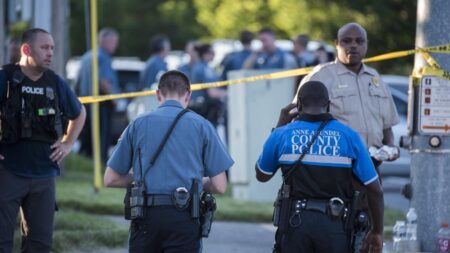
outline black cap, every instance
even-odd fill
[[[329,101],[329,97],[327,88],[326,87],[322,82],[316,81],[309,81],[305,83],[301,86],[301,87],[298,94],[298,101],[299,101],[304,105],[314,105],[323,106],[327,105]]]

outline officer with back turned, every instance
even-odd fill
[[[132,122],[125,130],[108,162],[104,178],[105,185],[109,187],[125,187],[134,181],[131,191],[131,199],[145,199],[139,204],[131,204],[133,208],[143,204],[143,209],[131,209],[131,216],[132,221],[130,231],[129,252],[199,252],[200,246],[200,229],[199,220],[194,211],[198,195],[202,190],[214,193],[225,193],[227,182],[225,171],[229,169],[233,162],[226,149],[219,139],[212,125],[202,117],[186,109],[191,95],[190,83],[186,75],[178,71],[169,71],[161,76],[156,96],[161,104],[155,111],[142,115]],[[129,173],[132,167],[134,173]]]
[[[352,177],[356,178],[365,186],[368,196],[369,206],[373,220],[373,226],[364,241],[364,249],[373,252],[381,252],[383,227],[383,195],[377,174],[365,146],[356,132],[336,120],[328,113],[330,104],[327,89],[323,84],[317,81],[306,82],[301,88],[298,97],[298,105],[292,104],[282,110],[277,128],[270,135],[256,164],[256,176],[259,181],[265,182],[271,179],[277,170],[281,168],[283,179],[283,183],[277,205],[281,208],[277,210],[274,221],[278,228],[276,239],[275,252],[330,253],[347,253],[351,251],[351,226],[346,224],[354,219],[354,196],[355,192],[352,183]],[[288,113],[295,107],[300,111],[297,119],[290,123],[294,116]]]

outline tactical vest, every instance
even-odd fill
[[[12,144],[16,143],[20,140],[28,140],[44,142],[52,144],[59,138],[64,135],[68,122],[62,114],[59,107],[58,89],[59,79],[57,75],[52,71],[48,70],[44,72],[42,77],[36,82],[29,80],[25,80],[25,77],[21,70],[19,65],[9,64],[3,66],[3,70],[6,74],[7,79],[6,84],[6,97],[3,98],[1,104],[0,118],[1,122],[0,137],[1,144]]]

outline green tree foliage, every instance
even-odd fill
[[[280,39],[289,39],[299,34],[309,34],[313,40],[324,40],[332,44],[338,28],[347,22],[358,22],[367,29],[369,40],[369,56],[386,52],[413,48],[416,23],[416,1],[404,0],[339,0],[335,1],[321,0],[167,0],[153,0],[149,1],[133,0],[99,0],[99,27],[109,26],[117,28],[121,35],[121,43],[118,54],[139,56],[144,59],[148,56],[147,51],[149,38],[155,34],[165,34],[170,37],[174,48],[182,49],[186,41],[196,38],[206,40],[221,38],[237,38],[240,30],[247,29],[255,32],[264,27],[271,27],[276,31]],[[78,0],[71,0],[71,15],[72,55],[82,54],[86,49],[86,45],[83,6],[84,1]],[[397,72],[391,68],[412,63],[411,58],[374,64],[383,71]]]

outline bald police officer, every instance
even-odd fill
[[[316,81],[305,82],[298,96],[298,104],[289,105],[282,110],[278,124],[265,143],[263,150],[256,164],[256,177],[260,182],[265,182],[271,179],[279,168],[281,168],[284,183],[282,189],[287,201],[283,200],[278,223],[279,227],[276,239],[275,252],[320,253],[350,253],[351,228],[345,225],[352,213],[354,189],[352,182],[353,177],[363,184],[367,191],[370,210],[373,216],[373,225],[365,240],[364,249],[373,252],[381,252],[382,246],[383,220],[383,196],[378,177],[368,153],[361,139],[355,131],[336,120],[328,113],[330,104],[327,88],[320,82]],[[295,116],[287,113],[296,106],[301,113],[294,122],[287,124]]]
[[[191,94],[189,79],[182,72],[176,71],[169,71],[161,76],[156,96],[161,104],[155,111],[140,116],[129,125],[122,135],[108,163],[104,178],[105,185],[109,187],[125,187],[133,181],[139,181],[142,177],[146,190],[147,206],[145,210],[146,214],[143,219],[132,221],[130,232],[129,247],[130,252],[200,252],[200,227],[198,218],[191,218],[190,208],[177,208],[173,200],[174,193],[184,190],[192,191],[193,180],[204,181],[199,186],[199,193],[203,190],[215,193],[225,193],[227,183],[225,171],[234,163],[211,124],[200,116],[190,111],[181,116],[154,164],[151,161],[164,136],[176,118],[188,105]],[[132,167],[134,173],[129,173]]]

